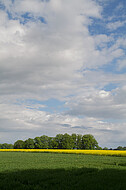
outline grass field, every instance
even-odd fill
[[[126,157],[103,156],[93,155],[71,154],[44,153],[20,152],[0,152],[0,190],[43,190],[47,189],[52,190],[84,190],[126,190]]]

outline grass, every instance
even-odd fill
[[[0,152],[0,190],[32,190],[43,190],[48,189],[53,190],[77,190],[75,189],[84,190],[122,190],[126,189],[126,157],[121,157],[103,156],[93,155],[71,154],[44,153],[20,152]]]

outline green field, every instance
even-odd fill
[[[126,157],[118,157],[104,156],[92,155],[70,154],[43,153],[12,152],[0,152],[0,190],[43,190],[47,189],[52,190],[97,190],[126,190]]]

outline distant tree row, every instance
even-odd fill
[[[126,150],[126,147],[119,146],[114,150]]]
[[[34,139],[30,138],[24,141],[22,140],[18,140],[13,144],[15,145],[11,144],[3,143],[5,144],[0,144],[0,149],[37,149],[93,149],[102,150],[101,146],[100,148],[97,141],[94,137],[93,135],[89,134],[84,135],[78,134],[74,134],[70,135],[66,133],[64,134],[57,134],[56,137],[49,137],[45,135],[43,135],[40,137],[35,137]],[[126,147],[118,146],[115,150],[126,150]],[[108,149],[107,147],[104,147],[103,150],[108,150]],[[112,150],[112,148],[110,148],[109,150]]]
[[[13,149],[14,148],[13,144],[2,143],[4,144],[0,144],[0,149]]]
[[[99,149],[98,143],[94,137],[94,136],[90,134],[84,135],[83,136],[79,134],[74,134],[70,135],[66,133],[64,134],[57,134],[56,137],[49,137],[45,135],[44,135],[40,137],[35,137],[34,139],[30,138],[24,141],[20,140],[17,140],[14,144],[14,148],[17,149]]]

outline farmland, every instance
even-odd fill
[[[124,190],[126,186],[126,157],[122,157],[95,155],[70,154],[45,153],[35,152],[0,152],[0,189],[3,190],[11,189],[18,190],[32,190],[30,189],[37,190],[51,189],[62,190],[67,189],[74,190],[78,189],[101,190],[107,189],[114,190]]]

